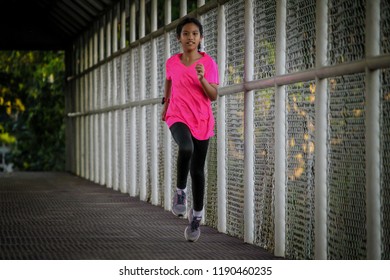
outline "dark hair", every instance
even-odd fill
[[[203,27],[199,20],[197,18],[186,16],[181,21],[177,26],[176,29],[177,38],[180,38],[183,27],[187,24],[192,23],[196,25],[199,29],[200,35],[203,36]],[[201,47],[199,43],[198,49],[199,51]]]

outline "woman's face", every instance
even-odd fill
[[[203,37],[201,35],[199,29],[197,25],[193,23],[188,23],[183,26],[180,36],[179,41],[181,42],[183,50],[188,51],[195,50],[197,51],[200,43]]]

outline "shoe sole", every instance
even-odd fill
[[[187,241],[191,242],[195,242],[199,239],[201,231],[200,233],[200,228],[199,230],[199,234],[197,238],[193,240],[189,239],[187,233],[188,226],[187,226],[184,232],[184,236]]]
[[[187,217],[186,213],[184,214],[178,214],[173,211],[173,209],[170,211],[176,216],[180,218],[186,218]]]

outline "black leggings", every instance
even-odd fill
[[[205,184],[205,176],[204,171],[205,161],[207,153],[209,140],[198,140],[193,137],[187,125],[179,122],[172,125],[170,128],[172,135],[179,148],[177,160],[177,188],[182,189],[186,187],[189,170],[191,175],[192,183],[193,207],[195,211],[201,211],[203,208],[203,203]]]

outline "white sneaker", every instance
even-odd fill
[[[177,216],[182,217],[184,217],[186,213],[187,209],[187,204],[186,193],[183,191],[176,191],[173,200],[172,213]],[[181,194],[178,193],[181,192]]]
[[[197,217],[193,216],[193,209],[191,208],[188,213],[188,216],[189,224],[186,228],[184,232],[185,239],[188,241],[192,242],[196,242],[199,238],[201,233],[200,229],[200,225],[202,218],[203,217]]]

